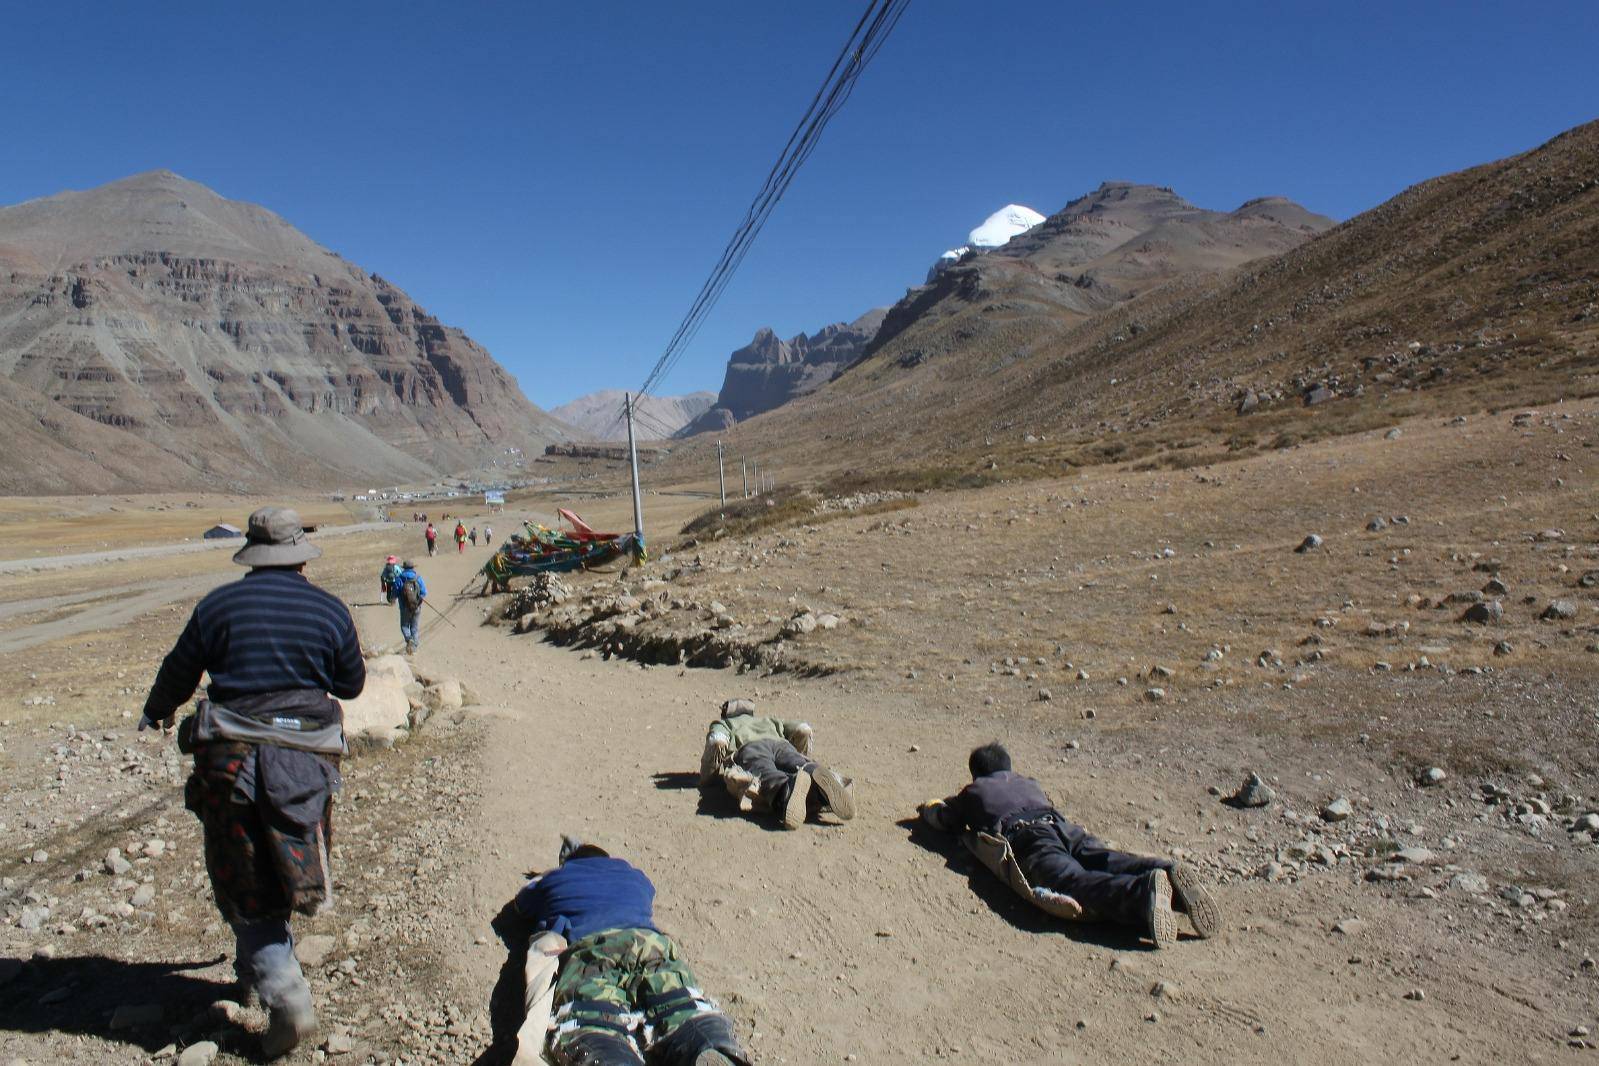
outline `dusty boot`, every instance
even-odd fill
[[[702,786],[708,785],[714,781],[727,761],[729,745],[727,740],[719,736],[707,738],[702,754],[700,769],[700,782]]]
[[[1172,884],[1165,870],[1153,870],[1148,875],[1148,893],[1144,913],[1145,923],[1144,934],[1153,940],[1156,948],[1163,948],[1174,944],[1177,939],[1177,921],[1171,908],[1172,896]]]
[[[1173,890],[1175,909],[1186,913],[1197,935],[1202,938],[1210,938],[1220,931],[1222,924],[1221,908],[1204,884],[1197,870],[1191,865],[1179,862],[1174,865],[1168,874]]]
[[[831,810],[841,820],[847,821],[853,818],[855,811],[852,784],[835,770],[829,767],[818,765],[811,771],[814,789],[820,793],[823,808]]]
[[[812,777],[806,770],[800,770],[795,773],[791,788],[781,814],[784,827],[790,829],[800,828],[806,822],[808,801],[812,788]]]
[[[750,772],[735,764],[731,764],[720,773],[728,793],[739,806],[741,812],[752,809],[754,799],[758,796],[759,786],[758,779]]]
[[[276,1058],[291,1050],[316,1031],[318,1025],[308,989],[304,994],[287,997],[284,1003],[271,1009],[269,1025],[262,1038],[262,1053],[269,1059]]]

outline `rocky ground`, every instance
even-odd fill
[[[423,561],[437,604],[452,615],[427,629],[417,669],[466,681],[467,704],[350,760],[336,824],[337,910],[300,928],[325,1032],[297,1061],[498,1062],[491,998],[515,993],[494,923],[528,869],[550,862],[561,831],[587,833],[642,864],[660,884],[660,913],[763,1062],[1281,1061],[1295,1058],[1554,1062],[1591,1052],[1599,1010],[1595,742],[1599,737],[1599,526],[1591,467],[1599,410],[1581,405],[1430,422],[1183,472],[1104,468],[1069,478],[920,496],[888,513],[828,512],[746,538],[654,539],[659,556],[643,570],[572,577],[536,596],[452,600],[482,556]],[[196,826],[181,804],[182,764],[166,741],[130,728],[154,668],[197,590],[129,623],[0,654],[11,707],[1,713],[0,1062],[248,1061],[261,1018],[226,1005],[229,944],[207,897]],[[996,888],[981,868],[910,820],[916,803],[959,786],[967,748],[997,735],[1073,816],[1130,849],[1185,855],[1215,878],[1232,922],[1224,937],[1155,954],[1116,932],[1050,922]],[[692,789],[699,739],[719,700],[736,694],[816,725],[819,751],[858,778],[861,814],[849,825],[774,833]],[[369,605],[385,533],[343,537],[313,576],[350,599],[374,653],[398,640],[390,608]],[[1260,808],[1226,802],[1253,771],[1270,799]],[[620,501],[583,510],[598,525],[619,521]],[[651,499],[657,522],[699,505]],[[0,620],[4,634],[49,618],[22,612]],[[38,574],[0,599],[38,599]]]

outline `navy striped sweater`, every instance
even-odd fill
[[[312,584],[294,569],[262,568],[210,592],[197,604],[175,646],[164,660],[145,705],[144,717],[154,722],[168,717],[194,694],[204,672],[209,672],[208,697],[219,704],[242,696],[295,689],[315,689],[345,700],[360,695],[367,676],[354,621],[343,601]]]

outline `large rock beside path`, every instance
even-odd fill
[[[367,662],[367,679],[362,695],[352,700],[343,701],[346,736],[350,738],[366,737],[386,746],[391,745],[408,725],[410,704],[405,687],[415,681],[410,666],[402,656],[388,655],[375,658]]]

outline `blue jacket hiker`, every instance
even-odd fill
[[[406,654],[413,654],[419,646],[420,615],[427,593],[425,582],[409,560],[401,564],[400,570],[391,588],[392,596],[399,606],[401,632],[406,644]]]
[[[547,997],[530,988],[527,1001],[551,1012],[549,1056],[560,1066],[642,1066],[646,1061],[661,1066],[751,1066],[729,1020],[702,990],[674,940],[655,928],[653,917],[654,885],[644,873],[600,848],[565,837],[556,869],[534,877],[518,894],[515,907],[539,932],[529,949],[560,960]]]

